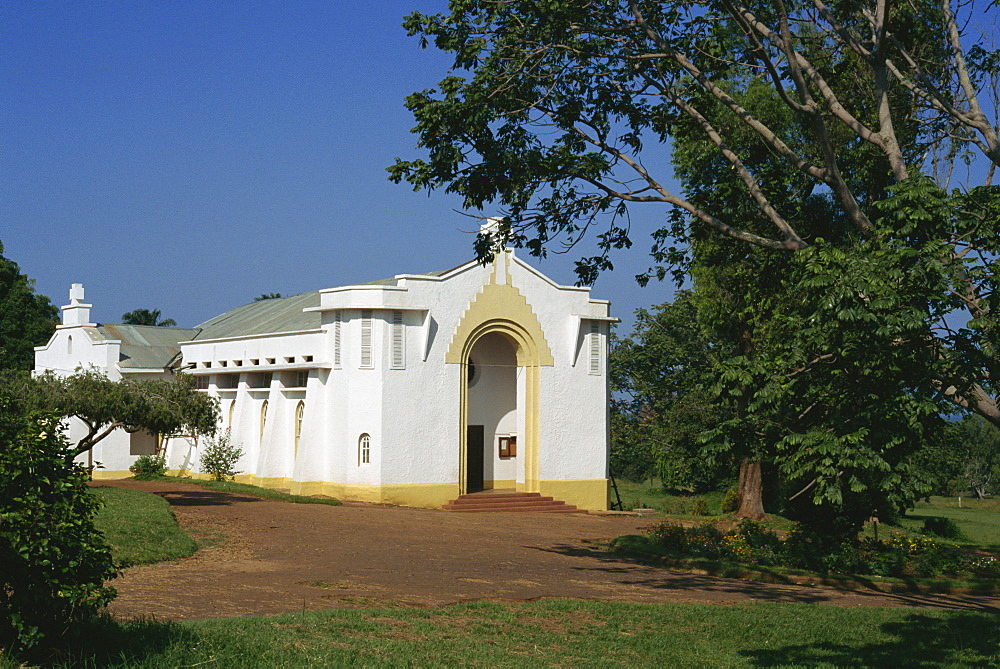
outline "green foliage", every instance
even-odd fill
[[[730,513],[736,511],[738,507],[739,495],[739,485],[735,485],[727,489],[721,504],[721,509],[722,513]]]
[[[129,471],[133,473],[135,478],[139,480],[149,480],[161,477],[166,474],[167,468],[166,458],[163,456],[145,454],[139,456],[133,464],[129,467]]]
[[[721,481],[734,475],[732,463],[728,461],[718,463],[707,461],[701,452],[700,435],[729,414],[725,407],[713,402],[704,388],[711,380],[712,343],[700,332],[693,293],[679,290],[673,302],[661,305],[651,312],[644,309],[637,309],[635,331],[624,339],[614,339],[609,362],[612,392],[612,470],[634,480],[653,477],[654,471],[667,489],[692,492],[716,489]]]
[[[196,433],[211,434],[215,432],[218,416],[218,401],[195,388],[193,378],[180,374],[174,379],[141,380],[127,379],[115,382],[95,370],[79,370],[74,374],[65,377],[47,373],[32,378],[25,375],[9,375],[0,379],[0,394],[8,397],[25,409],[52,412],[64,417],[77,416],[85,425],[88,432],[72,449],[73,455],[85,452],[118,427],[133,432],[140,430],[156,434]]]
[[[964,535],[957,523],[949,518],[939,517],[931,517],[925,519],[923,529],[924,533],[947,539],[962,541],[968,541],[968,537]]]
[[[133,566],[183,558],[193,554],[198,547],[195,541],[180,528],[167,501],[155,494],[136,490],[108,487],[94,487],[90,490],[103,504],[94,517],[94,525],[103,535],[109,545],[115,566],[121,569]]]
[[[161,312],[157,309],[152,310],[141,308],[122,314],[121,318],[123,324],[132,325],[148,326],[173,327],[177,325],[176,321],[172,319],[160,319]]]
[[[282,294],[277,292],[270,292],[268,293],[264,293],[259,296],[254,298],[254,301],[257,302],[272,299],[277,299],[282,297]]]
[[[0,649],[28,649],[39,644],[56,645],[67,629],[92,616],[114,597],[115,591],[103,583],[115,576],[111,554],[101,534],[95,529],[92,519],[100,503],[87,490],[88,473],[82,466],[72,463],[57,416],[41,414],[23,415],[7,401],[0,404],[0,566]]]
[[[216,437],[207,439],[200,455],[200,468],[202,472],[210,474],[213,481],[225,481],[233,478],[240,472],[235,467],[244,453],[240,445],[232,443],[230,433],[228,429]]]
[[[758,566],[778,566],[807,569],[815,572],[900,577],[928,577],[941,575],[980,578],[996,569],[996,560],[962,551],[952,544],[940,543],[928,538],[910,538],[898,535],[882,541],[870,538],[832,544],[827,538],[805,526],[797,526],[783,539],[757,522],[744,519],[734,528],[725,532],[708,523],[691,527],[665,521],[646,530],[645,536],[652,548],[678,556],[698,558]],[[628,542],[621,541],[620,545],[628,549]]]
[[[18,264],[2,256],[4,246],[0,242],[0,370],[15,370],[30,371],[34,366],[34,347],[45,345],[59,323],[58,310],[47,297],[35,293],[33,280],[21,273]]]

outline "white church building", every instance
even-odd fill
[[[444,272],[398,275],[390,279],[244,304],[191,329],[92,323],[81,284],[74,284],[58,330],[45,346],[36,348],[36,372],[71,373],[80,367],[100,369],[114,379],[169,377],[179,373],[195,375],[199,389],[219,399],[221,426],[244,451],[237,480],[307,495],[321,494],[343,499],[437,508],[459,495],[489,488],[541,493],[589,511],[608,508],[608,406],[607,343],[611,319],[608,301],[592,299],[588,288],[559,286],[507,250],[486,267],[473,261]],[[122,478],[139,455],[155,452],[156,436],[118,432],[105,439],[80,459],[101,465],[94,478]],[[174,436],[166,440],[165,452],[172,474],[199,476],[199,439]],[[70,425],[70,438],[83,427]]]

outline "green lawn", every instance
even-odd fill
[[[930,516],[936,516],[948,518],[954,521],[968,538],[968,542],[956,542],[976,545],[991,550],[1000,551],[1000,500],[995,499],[979,500],[962,498],[960,507],[958,498],[932,496],[929,502],[919,502],[914,510],[908,512],[902,524],[904,528],[911,530],[921,529],[926,518]]]
[[[553,600],[517,604],[484,602],[427,608],[373,608],[302,613],[267,618],[253,617],[162,623],[141,620],[120,625],[106,621],[72,652],[66,666],[102,666],[167,667],[206,665],[216,667],[402,666],[697,666],[762,666],[791,665],[936,667],[941,666],[994,666],[1000,663],[1000,630],[992,613],[896,608],[844,608],[805,604],[745,604],[736,606],[672,605]]]
[[[197,548],[197,543],[178,526],[167,501],[158,496],[146,492],[110,487],[94,487],[92,492],[103,500],[105,505],[95,517],[95,524],[108,540],[116,566],[122,568],[134,565],[178,559],[193,554]]]

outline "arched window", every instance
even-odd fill
[[[261,442],[263,439],[266,422],[268,406],[268,401],[264,400],[261,407],[260,418],[260,436]]]
[[[73,352],[73,340],[72,335],[69,335],[67,339],[67,354],[72,354]]]
[[[359,452],[358,456],[359,460],[359,465],[368,464],[370,463],[370,456],[371,438],[366,432],[359,437]]]
[[[232,400],[229,405],[228,414],[228,426],[231,431],[235,427],[233,424],[235,405],[236,407],[236,400]]]
[[[294,424],[294,456],[297,457],[300,441],[304,416],[304,402],[300,401],[296,406]]]

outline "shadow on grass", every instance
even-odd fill
[[[172,648],[195,646],[198,636],[176,623],[147,620],[136,620],[125,622],[116,621],[110,615],[104,614],[79,626],[68,638],[64,638],[58,651],[51,648],[38,647],[8,660],[46,667],[118,667],[135,666],[157,657]],[[27,666],[24,664],[3,664],[4,658],[0,654],[0,666]]]
[[[995,666],[1000,657],[1000,628],[993,619],[972,613],[960,613],[944,619],[917,613],[908,616],[901,622],[889,622],[880,626],[880,631],[893,639],[865,645],[850,645],[827,642],[788,645],[782,647],[739,651],[753,666],[812,665],[825,662],[835,666],[902,666],[913,667],[962,666]]]

